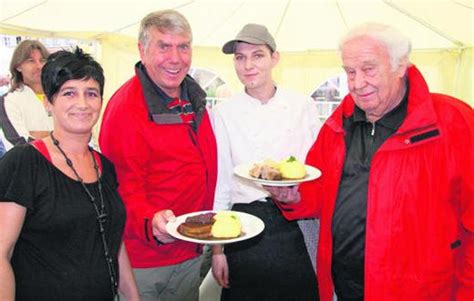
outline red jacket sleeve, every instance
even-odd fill
[[[151,220],[157,209],[148,199],[145,187],[147,173],[146,172],[149,152],[143,151],[142,147],[146,147],[147,143],[142,134],[141,126],[139,122],[141,118],[134,115],[134,109],[128,109],[126,113],[120,108],[115,108],[118,110],[106,111],[104,115],[99,138],[99,142],[102,153],[112,161],[115,167],[119,184],[118,190],[125,204],[127,216],[124,238],[128,238],[137,239],[155,244],[151,231]]]
[[[466,145],[461,152],[466,152],[462,159],[463,174],[460,195],[461,223],[465,231],[461,240],[462,255],[459,262],[458,269],[456,274],[459,282],[459,288],[456,295],[456,301],[474,301],[474,114],[472,110],[465,115],[467,133],[465,141]]]

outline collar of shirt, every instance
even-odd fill
[[[253,109],[255,107],[263,109],[265,111],[271,110],[273,108],[287,108],[289,104],[287,103],[288,99],[287,99],[281,95],[282,93],[275,85],[275,94],[265,103],[263,103],[258,99],[250,95],[245,91],[244,92],[245,98]]]

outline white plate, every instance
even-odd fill
[[[245,179],[264,185],[273,186],[292,186],[301,183],[314,180],[321,176],[321,172],[316,168],[309,165],[305,165],[306,173],[307,173],[305,177],[301,179],[289,180],[267,180],[256,178],[250,176],[250,170],[254,167],[254,163],[250,163],[246,164],[237,165],[234,169],[234,173],[238,176]]]
[[[239,217],[242,225],[242,235],[236,238],[224,239],[214,239],[210,240],[206,239],[198,239],[185,236],[181,234],[177,231],[178,226],[185,221],[187,217],[210,212],[217,212],[215,211],[200,211],[198,212],[194,212],[182,215],[177,217],[175,222],[171,222],[167,223],[166,228],[169,234],[174,237],[178,239],[190,242],[213,245],[211,244],[226,244],[246,240],[256,236],[263,231],[265,226],[262,220],[259,218],[250,214],[245,213],[236,211],[230,211]]]

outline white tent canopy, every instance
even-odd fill
[[[106,97],[110,94],[133,73],[133,63],[139,59],[136,44],[140,20],[149,12],[161,9],[172,8],[182,12],[188,19],[193,30],[193,42],[195,49],[193,65],[213,70],[226,80],[234,90],[240,87],[234,73],[231,60],[220,52],[220,47],[228,40],[234,37],[244,24],[252,22],[266,25],[276,38],[278,51],[282,52],[282,59],[275,73],[275,79],[280,83],[308,94],[314,90],[314,86],[328,77],[341,71],[337,52],[338,40],[347,29],[362,22],[382,22],[396,27],[412,40],[414,52],[412,59],[424,72],[431,87],[435,91],[454,95],[472,103],[473,93],[472,84],[473,78],[474,0],[0,0],[0,33],[37,37],[62,37],[97,41],[100,45],[99,60],[105,68],[107,80]]]
[[[422,1],[404,0],[166,0],[0,0],[0,27],[9,29],[41,31],[45,34],[56,35],[66,35],[74,38],[97,39],[108,34],[118,34],[133,37],[137,36],[139,22],[143,16],[152,11],[167,8],[175,8],[184,14],[189,20],[192,26],[194,35],[194,44],[198,46],[220,46],[228,39],[236,34],[243,24],[251,22],[265,24],[274,35],[280,51],[332,50],[336,48],[338,39],[350,26],[367,21],[377,21],[394,25],[412,38],[414,49],[438,49],[472,47],[474,38],[473,0],[426,0]]]

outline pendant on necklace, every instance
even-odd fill
[[[97,220],[101,223],[105,223],[106,221],[107,214],[105,213],[100,214],[98,217],[97,215]]]

